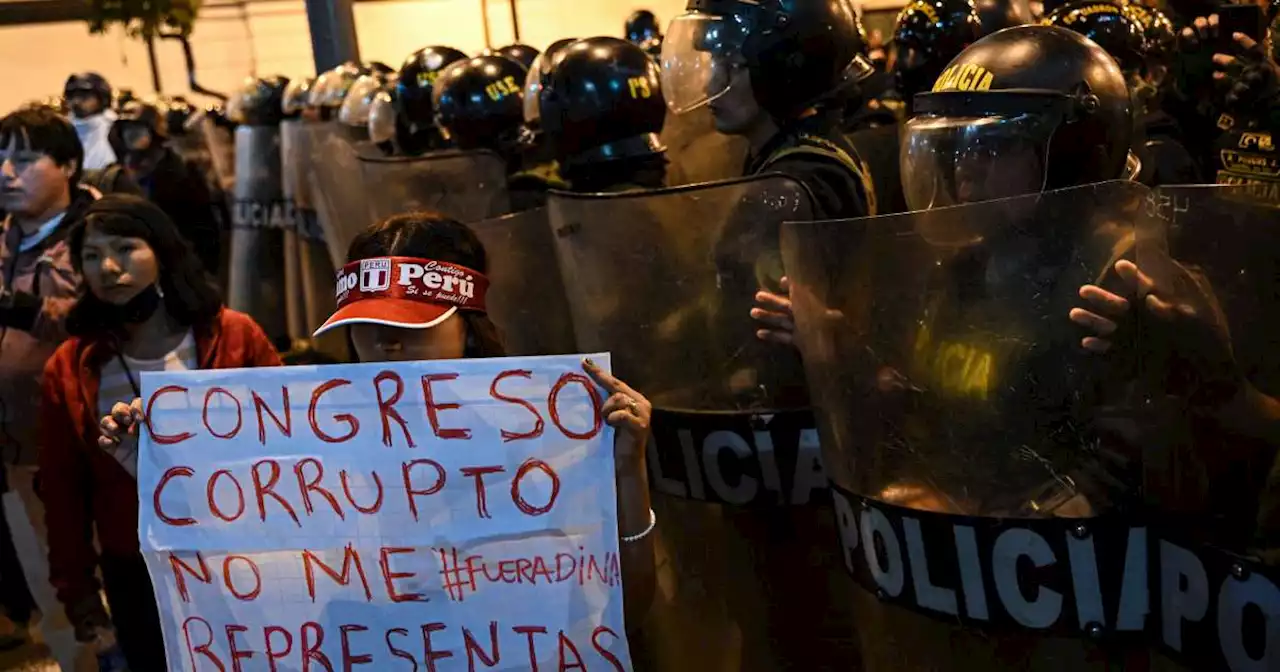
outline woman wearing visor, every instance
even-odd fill
[[[757,0],[690,0],[687,13],[673,20],[662,47],[662,87],[670,110],[679,115],[709,104],[718,132],[747,139],[750,150],[742,174],[781,173],[805,185],[813,196],[814,216],[822,219],[855,217],[875,214],[874,196],[866,166],[838,131],[846,100],[874,70],[865,54],[865,32],[850,0]]]

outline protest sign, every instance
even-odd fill
[[[170,670],[456,670],[630,670],[624,630],[613,461],[613,433],[599,413],[607,394],[585,375],[578,355],[144,374],[143,401],[149,423],[139,459],[140,537],[159,603]],[[607,354],[595,360],[608,369]]]

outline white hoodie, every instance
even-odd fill
[[[84,170],[100,170],[118,161],[109,141],[109,132],[116,119],[115,111],[108,110],[102,113],[81,119],[72,117],[72,122],[84,149]]]

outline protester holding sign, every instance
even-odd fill
[[[99,419],[116,404],[140,396],[141,372],[276,366],[281,362],[261,329],[248,316],[226,309],[199,261],[172,221],[157,206],[137,197],[113,194],[94,203],[70,236],[71,259],[88,289],[68,315],[67,328],[71,336],[46,364],[40,423],[40,468],[49,539],[51,579],[81,642],[110,641],[111,624],[132,670],[166,670],[161,629],[152,587],[138,545],[137,435],[102,438]],[[95,568],[100,567],[112,618],[103,610]],[[94,549],[94,529],[103,552],[100,559]],[[121,427],[108,420],[109,435]]]
[[[487,261],[483,245],[467,226],[433,213],[413,213],[394,216],[366,230],[352,242],[337,290],[338,310],[317,330],[316,335],[340,326],[350,326],[353,345],[360,362],[429,360],[504,356],[498,330],[484,313]],[[648,537],[657,522],[650,506],[645,454],[652,406],[644,396],[587,360],[582,368],[610,394],[601,412],[607,423],[617,429],[615,451],[619,528],[621,535],[624,596],[627,623],[638,623],[651,602],[654,582],[653,549]]]

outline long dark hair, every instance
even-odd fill
[[[206,273],[198,257],[172,221],[159,207],[137,196],[114,193],[94,202],[87,210],[83,220],[74,225],[68,236],[72,263],[77,273],[83,273],[81,254],[89,228],[110,235],[139,238],[145,241],[155,254],[159,269],[159,286],[163,294],[163,307],[172,319],[183,326],[201,328],[209,327],[223,306],[222,299]],[[119,335],[119,308],[94,296],[91,291],[86,291],[72,308],[66,320],[67,333],[77,336]]]
[[[484,274],[488,273],[487,255],[483,245],[473,231],[463,224],[436,212],[423,211],[395,215],[375,224],[358,235],[349,246],[347,263],[375,257],[394,256],[425,258],[461,265]],[[458,315],[465,321],[467,328],[467,341],[464,356],[470,358],[505,357],[505,350],[497,328],[486,314],[473,311],[458,311]]]

